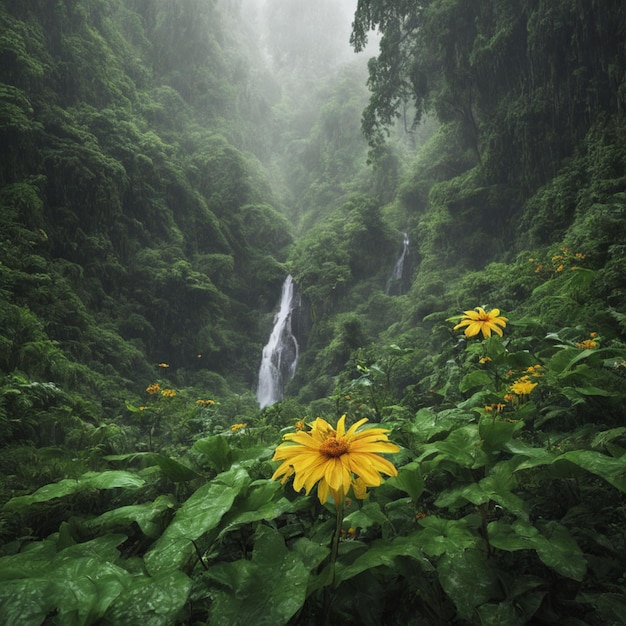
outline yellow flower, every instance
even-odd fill
[[[581,349],[595,349],[598,345],[597,341],[595,341],[591,339],[586,339],[581,342],[577,342],[575,343],[576,347],[577,347]]]
[[[530,394],[533,389],[539,384],[535,382],[531,382],[527,376],[522,376],[518,381],[514,383],[510,386],[510,390],[517,395],[525,395]]]
[[[230,428],[231,431],[233,432],[237,432],[247,427],[247,423],[236,423],[238,424],[233,424]]]
[[[295,424],[295,429],[298,431],[302,431],[306,429],[306,424],[305,420],[298,420]]]
[[[506,326],[507,318],[500,316],[500,309],[493,309],[487,313],[482,307],[476,307],[475,310],[464,311],[464,317],[460,323],[455,326],[453,330],[466,326],[464,333],[467,337],[471,337],[481,332],[485,338],[491,336],[492,331],[502,337],[502,328]]]
[[[489,362],[493,360],[489,357],[487,356],[479,358],[479,362],[480,364],[484,364]]]
[[[200,406],[205,407],[209,406],[213,406],[215,405],[215,401],[211,399],[200,399],[195,401],[195,403]]]
[[[378,427],[359,430],[368,420],[364,418],[356,422],[346,432],[345,425],[346,414],[339,419],[336,430],[322,418],[315,419],[309,432],[301,431],[284,435],[285,441],[276,448],[273,461],[283,461],[271,478],[276,479],[282,476],[282,484],[294,473],[294,490],[299,491],[304,488],[307,495],[317,483],[317,494],[320,501],[324,505],[330,492],[337,506],[352,487],[356,498],[363,499],[366,494],[366,488],[380,485],[382,481],[381,473],[391,476],[397,476],[397,471],[393,464],[378,454],[399,452],[399,448],[387,439],[388,429]]]
[[[165,363],[160,363],[159,362],[158,367],[163,368],[169,368],[169,364]]]
[[[172,398],[176,396],[177,392],[175,390],[171,389],[163,389],[160,394],[164,397]]]
[[[155,383],[150,385],[146,388],[146,392],[151,395],[155,395],[159,393],[160,389],[160,385],[157,383]]]

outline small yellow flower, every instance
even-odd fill
[[[557,269],[554,271],[558,272],[562,272],[564,268],[564,265],[562,264],[555,268]]]
[[[300,420],[295,423],[295,429],[298,431],[302,431],[306,429],[306,424],[305,420]]]
[[[598,342],[593,340],[594,339],[586,339],[581,342],[577,342],[575,343],[576,347],[580,348],[581,349],[593,349],[597,348],[598,344]]]
[[[176,390],[170,389],[164,389],[160,392],[163,397],[172,398],[176,396],[177,394]]]
[[[486,356],[481,358],[480,357],[479,362],[480,364],[484,364],[489,362],[493,360],[490,357]]]
[[[485,338],[491,336],[492,331],[501,336],[503,335],[502,328],[506,326],[507,318],[500,316],[500,309],[493,309],[487,313],[482,307],[476,307],[475,310],[464,311],[464,317],[460,323],[455,326],[453,330],[466,326],[464,333],[467,337],[471,337],[481,332]]]
[[[159,393],[160,389],[161,389],[159,384],[155,383],[150,385],[146,388],[146,392],[151,395],[155,395]]]
[[[514,383],[510,385],[510,391],[517,395],[528,395],[539,383],[529,381],[528,376],[524,376]]]
[[[233,432],[237,432],[247,427],[247,423],[236,423],[238,424],[233,424],[230,428],[231,431]]]
[[[495,405],[486,405],[484,408],[484,409],[486,413],[490,413],[493,412],[494,406]]]
[[[196,400],[196,404],[203,407],[211,406],[215,406],[215,401],[211,399],[198,399],[200,400]]]
[[[166,363],[159,363],[158,366],[159,368],[163,368],[163,369],[171,367]]]
[[[345,425],[346,415],[339,419],[336,429],[320,417],[311,424],[311,431],[300,431],[284,435],[284,441],[276,449],[273,460],[283,462],[273,474],[272,479],[281,478],[283,484],[290,476],[294,476],[294,490],[299,491],[304,489],[307,495],[317,483],[317,494],[322,505],[331,494],[337,507],[352,487],[355,497],[361,499],[365,497],[367,487],[379,486],[383,480],[381,474],[396,476],[398,471],[393,464],[379,454],[399,452],[399,448],[387,439],[388,429],[378,428],[360,429],[368,420],[364,418],[358,421],[346,431]]]

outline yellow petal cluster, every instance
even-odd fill
[[[525,395],[530,394],[532,390],[539,384],[535,382],[531,382],[528,376],[522,376],[519,380],[514,383],[510,385],[510,391],[517,395]]]
[[[464,334],[468,337],[476,336],[480,331],[485,338],[491,336],[492,331],[502,337],[503,334],[502,329],[506,326],[507,318],[500,315],[500,309],[493,309],[487,312],[481,307],[477,307],[473,310],[464,311],[464,316],[461,322],[454,327],[454,331],[465,326]]]
[[[281,478],[283,484],[290,476],[294,476],[293,488],[297,491],[304,489],[307,495],[317,483],[317,493],[321,504],[325,503],[330,493],[336,505],[340,503],[352,486],[355,497],[364,499],[367,487],[379,486],[383,481],[381,474],[396,476],[398,471],[392,463],[379,454],[399,452],[399,447],[389,441],[387,435],[388,429],[378,427],[361,429],[367,418],[361,419],[347,430],[345,426],[346,414],[339,419],[336,430],[322,418],[317,418],[311,425],[311,430],[307,431],[301,430],[284,436],[285,441],[277,447],[273,460],[283,462],[274,473],[271,479]]]

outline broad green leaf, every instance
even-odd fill
[[[53,612],[56,608],[56,593],[57,583],[48,579],[31,578],[5,581],[0,587],[0,624],[13,624],[21,626],[39,626],[44,623],[47,614]]]
[[[479,433],[482,440],[482,448],[488,453],[497,452],[501,451],[504,447],[513,437],[514,433],[524,427],[524,422],[520,420],[511,422],[500,419],[496,416],[482,416],[479,425]]]
[[[555,458],[555,454],[549,452],[544,448],[537,448],[530,446],[519,439],[514,439],[505,444],[505,448],[510,452],[520,457],[526,457],[526,459],[516,464],[514,471],[518,471],[538,466],[551,464]]]
[[[129,573],[112,562],[119,559],[119,553],[116,547],[127,538],[122,535],[108,535],[55,552],[50,549],[54,542],[47,540],[38,544],[37,548],[3,558],[0,563],[3,581],[0,587],[0,623],[15,624],[42,624],[41,614],[58,613],[60,623],[69,626],[76,626],[95,623],[102,616],[109,606],[131,580]]]
[[[490,565],[485,551],[474,548],[470,548],[462,551],[448,552],[439,560],[436,568],[440,584],[446,593],[453,601],[461,617],[470,620],[474,611],[477,607],[498,596],[500,591],[496,574]]]
[[[540,530],[545,541],[538,542],[536,549],[541,561],[561,575],[582,582],[587,568],[587,562],[581,549],[565,527],[553,521],[540,525]]]
[[[490,387],[492,384],[492,379],[487,372],[480,370],[474,370],[464,376],[459,385],[459,389],[462,393],[478,387]]]
[[[130,472],[115,470],[110,470],[103,472],[89,472],[83,475],[78,479],[65,479],[53,484],[45,485],[30,495],[11,498],[4,506],[5,510],[21,511],[34,504],[48,502],[57,498],[61,498],[87,488],[104,489],[123,488],[132,489],[141,487],[145,482],[136,474]]]
[[[444,459],[452,462],[462,467],[474,469],[484,466],[487,462],[487,456],[481,447],[481,441],[477,424],[469,424],[456,429],[451,432],[445,440],[428,444],[423,447],[423,454],[416,460],[420,461],[434,454],[438,453],[434,460],[437,463]]]
[[[225,513],[230,510],[236,497],[250,484],[250,479],[246,471],[239,467],[217,475],[212,481],[196,490],[177,512],[170,524],[145,556],[147,570],[153,575],[182,567],[194,556],[195,550],[192,542],[217,527]]]
[[[256,626],[280,626],[287,623],[300,609],[304,603],[310,574],[297,553],[288,550],[281,535],[275,530],[266,526],[259,526],[255,536],[255,542],[251,561],[244,559],[228,563],[219,563],[209,568],[207,576],[228,590],[216,588],[211,591],[213,598],[208,622],[213,626],[231,626],[235,624],[248,624]]]
[[[259,480],[251,483],[244,497],[237,497],[231,509],[222,517],[218,539],[242,525],[264,520],[268,521],[275,519],[287,511],[296,511],[303,503],[302,499],[297,499],[292,502],[283,497],[280,482],[271,480]]]
[[[357,557],[350,565],[345,566],[338,560],[336,567],[335,586],[369,569],[384,566],[392,567],[397,556],[409,556],[423,563],[427,568],[431,565],[425,558],[422,549],[415,540],[415,535],[399,536],[390,541],[381,539],[372,542],[366,552]]]
[[[175,460],[159,454],[152,453],[148,453],[153,462],[156,463],[167,477],[174,482],[182,482],[192,480],[200,476],[194,470]]]
[[[618,458],[614,458],[598,452],[586,450],[574,450],[576,451],[567,452],[557,457],[553,462],[555,464],[561,463],[565,461],[569,461],[591,473],[596,474],[621,491],[626,493],[626,458],[622,457]]]
[[[480,526],[481,521],[478,515],[455,520],[448,520],[430,515],[418,521],[423,530],[413,535],[415,543],[429,556],[438,556],[450,552],[457,552],[480,545],[483,541],[475,530]]]
[[[577,348],[569,347],[554,354],[547,364],[547,368],[558,374],[564,374],[574,366],[578,362],[594,355],[598,355],[601,351],[593,349],[585,349],[581,350]]]
[[[525,616],[517,612],[511,602],[506,601],[498,604],[487,603],[480,606],[476,609],[480,619],[480,626],[524,626],[528,623]]]
[[[176,502],[171,495],[157,497],[155,501],[137,505],[131,505],[114,509],[88,521],[80,522],[80,528],[85,531],[93,533],[98,532],[102,533],[112,530],[129,527],[133,522],[137,523],[141,530],[147,537],[155,539],[161,534],[168,511],[174,508]]]
[[[450,508],[455,509],[464,506],[469,502],[475,505],[479,505],[488,502],[489,496],[483,491],[478,483],[472,483],[465,485],[460,485],[450,489],[444,490],[438,497],[435,502],[436,506],[442,508]]]
[[[424,480],[421,473],[420,464],[415,461],[403,466],[398,469],[398,475],[387,480],[388,484],[407,493],[411,498],[416,503],[424,491]]]
[[[218,472],[224,472],[231,467],[233,459],[233,453],[226,437],[221,435],[216,435],[210,437],[198,440],[195,442],[192,449],[201,454],[210,466]]]
[[[474,416],[470,413],[453,409],[442,411],[436,413],[430,408],[422,408],[417,412],[413,421],[403,426],[406,430],[415,436],[421,442],[426,442],[433,438],[434,436],[449,432],[459,426],[465,424],[474,420]]]
[[[109,489],[120,488],[133,489],[143,486],[144,480],[134,473],[117,470],[109,470],[102,472],[89,472],[81,476],[79,480],[82,486],[97,489]]]
[[[369,502],[364,504],[361,509],[355,511],[344,518],[344,527],[347,525],[354,528],[358,528],[362,530],[366,530],[373,526],[377,525],[382,526],[389,523],[389,521],[380,508],[380,505],[376,502]]]
[[[177,571],[172,571],[152,577],[143,577],[135,579],[117,598],[109,608],[104,617],[104,622],[121,626],[133,626],[139,624],[143,626],[166,626],[177,623],[176,617],[186,602],[191,588],[191,581],[184,573]]]
[[[495,548],[510,551],[514,551],[526,549],[534,549],[539,557],[546,565],[565,577],[580,581],[584,576],[587,564],[582,552],[578,545],[571,536],[566,528],[553,521],[543,525],[539,529],[527,522],[518,520],[511,525],[498,521],[491,522],[488,526],[488,535],[490,544]]]

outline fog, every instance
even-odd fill
[[[260,49],[274,71],[280,73],[288,73],[305,72],[314,76],[327,73],[340,66],[354,61],[356,57],[368,58],[377,53],[378,37],[373,32],[368,47],[357,55],[349,43],[353,19],[358,0],[318,0],[314,2],[307,0],[259,0],[255,2],[250,1],[242,3],[241,8],[257,35]]]

